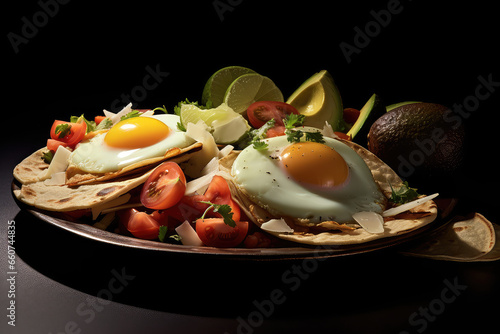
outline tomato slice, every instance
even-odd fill
[[[87,127],[85,122],[79,123],[74,123],[57,120],[55,120],[51,128],[50,134],[50,138],[64,143],[69,147],[73,148],[85,137]],[[55,133],[58,127],[66,124],[69,128],[69,132],[68,130],[61,138],[61,132]]]
[[[226,225],[222,218],[206,218],[196,220],[196,231],[199,237],[205,245],[213,247],[235,247],[242,243],[247,234],[249,224],[245,221],[235,221],[237,226],[233,227]]]
[[[165,162],[156,168],[146,181],[142,189],[140,197],[141,203],[146,207],[151,209],[160,210],[166,209],[172,207],[180,201],[184,195],[186,188],[186,179],[182,170],[178,164],[174,162]]]
[[[141,239],[153,240],[158,238],[159,231],[160,225],[152,216],[144,212],[140,212],[135,209],[130,209],[119,212],[118,216],[121,224],[124,228],[134,236]]]
[[[65,143],[61,141],[53,139],[48,139],[47,142],[47,148],[51,151],[56,152],[59,146],[67,147],[69,146]]]
[[[299,114],[298,110],[291,105],[283,102],[273,101],[257,101],[250,105],[247,109],[247,115],[250,122],[254,128],[259,128],[265,124],[268,120],[275,119],[276,122],[275,125],[284,126],[283,120],[289,114]]]

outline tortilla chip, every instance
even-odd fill
[[[432,235],[428,237],[418,245],[414,245],[400,253],[405,255],[421,257],[439,260],[443,260],[463,262],[484,261],[491,261],[499,259],[500,251],[498,244],[495,251],[496,237],[499,232],[499,228],[496,228],[482,215],[476,212],[473,217],[469,219],[450,223]]]
[[[338,224],[334,222],[326,224],[322,227],[328,227],[329,231],[324,232],[319,228],[304,226],[297,219],[290,217],[275,217],[270,212],[253,202],[243,189],[229,179],[228,182],[234,199],[249,218],[259,226],[271,219],[283,218],[294,231],[294,234],[271,232],[270,233],[282,239],[312,245],[347,245],[358,244],[383,238],[395,236],[410,232],[429,224],[437,218],[437,207],[434,201],[428,201],[413,209],[408,213],[386,219],[384,226],[384,233],[374,234],[368,232],[356,224]],[[396,187],[402,184],[402,180],[394,171],[371,152],[356,144],[348,141],[342,141],[361,156],[371,171],[374,179],[386,197],[390,198],[392,193],[391,186]],[[230,172],[232,165],[239,153],[234,151],[220,161],[221,169]],[[349,228],[353,226],[358,226],[353,230]]]

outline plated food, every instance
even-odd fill
[[[391,238],[415,231],[435,221],[438,216],[438,208],[433,199],[439,194],[422,195],[401,179],[395,171],[370,151],[352,140],[382,111],[375,94],[361,110],[343,109],[339,93],[328,72],[321,71],[302,84],[287,102],[272,80],[248,69],[232,66],[217,71],[208,81],[202,95],[202,105],[188,100],[179,103],[170,114],[165,107],[153,109],[135,109],[129,104],[116,114],[105,111],[90,121],[83,116],[72,116],[69,122],[55,120],[45,147],[35,152],[16,166],[13,173],[20,187],[13,192],[19,201],[38,209],[104,230],[137,238],[190,246],[227,247],[283,247],[291,244],[347,247],[385,238]]]

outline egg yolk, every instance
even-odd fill
[[[349,167],[341,155],[331,147],[320,143],[312,142],[300,142],[287,146],[281,153],[279,157],[281,166],[291,178],[300,183],[327,188],[338,187],[347,181],[349,174]]]
[[[105,142],[108,146],[123,149],[136,149],[150,146],[159,142],[168,136],[171,130],[168,126],[159,120],[149,117],[135,117],[120,121],[111,128],[107,133],[104,139]]]

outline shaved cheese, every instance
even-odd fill
[[[199,194],[203,194],[208,187],[214,175],[216,175],[216,171],[210,173],[200,177],[188,182],[186,185],[185,195],[188,196]]]
[[[353,219],[365,230],[370,233],[375,234],[384,233],[384,225],[383,227],[384,222],[383,218],[379,213],[373,212],[364,211],[362,212],[358,212],[352,215]]]
[[[190,223],[186,220],[186,221],[176,228],[175,229],[176,233],[177,232],[181,239],[181,241],[183,245],[192,246],[203,246],[203,243]]]
[[[106,214],[101,220],[93,224],[93,227],[95,227],[102,230],[106,230],[113,221],[115,217],[115,213],[113,212]]]
[[[121,117],[126,115],[131,112],[132,112],[132,103],[129,103],[129,104],[122,109],[122,110],[115,114],[115,113],[107,111],[108,110],[103,110],[105,116],[109,118],[112,122],[114,124],[118,123],[121,119]]]
[[[439,195],[439,193],[436,193],[431,195],[423,197],[418,199],[401,205],[387,210],[382,213],[382,216],[385,217],[393,216],[403,212],[407,211],[416,207],[430,200],[431,200]]]
[[[323,136],[332,138],[337,139],[339,138],[335,133],[330,123],[327,122],[329,121],[325,121],[325,125],[321,131],[320,131],[323,135]]]
[[[221,158],[222,158],[228,155],[233,151],[234,147],[231,145],[227,145],[219,151],[219,153],[218,157]]]
[[[218,156],[219,150],[212,135],[208,130],[208,126],[201,120],[197,123],[188,123],[187,128],[186,135],[203,144],[202,149],[190,158],[190,160],[185,164],[184,169],[185,174],[193,178],[196,178],[202,175],[201,171],[213,158]]]
[[[148,110],[144,112],[139,116],[142,117],[149,117],[154,115],[154,111],[152,110]]]
[[[69,158],[71,151],[61,145],[57,149],[47,170],[42,172],[39,177],[40,181],[50,178],[53,174],[61,172],[65,172],[69,164]]]
[[[293,233],[294,231],[293,229],[289,227],[285,220],[281,218],[282,219],[272,219],[266,222],[261,225],[261,229],[262,229],[269,232],[282,233]]]

